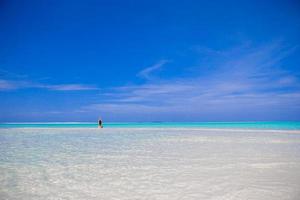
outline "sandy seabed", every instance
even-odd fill
[[[46,129],[31,128],[15,129],[0,129],[0,199],[91,199],[104,200],[117,199],[140,200],[144,199],[151,200],[177,199],[184,200],[200,199],[219,200],[238,200],[243,199],[252,200],[300,200],[300,131],[236,130],[229,130],[161,128],[118,128],[96,129],[90,128],[80,129],[60,128]]]

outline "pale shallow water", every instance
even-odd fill
[[[204,199],[219,200],[223,199],[288,200],[298,200],[300,196],[300,131],[234,130],[212,130],[185,128],[109,128],[105,129],[83,128],[12,128],[10,129],[0,129],[0,199],[121,199],[136,200],[145,199],[149,200]]]

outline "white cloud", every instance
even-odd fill
[[[222,60],[209,75],[190,78],[180,78],[169,80],[156,79],[155,81],[148,78],[152,71],[161,67],[166,62],[160,62],[153,66],[142,71],[143,77],[147,78],[151,81],[141,85],[125,86],[113,89],[106,99],[98,103],[89,105],[82,108],[83,111],[89,112],[93,112],[97,110],[106,113],[111,113],[129,115],[133,113],[145,114],[147,113],[163,115],[164,112],[170,115],[178,113],[182,115],[186,113],[199,116],[204,115],[217,114],[236,113],[272,111],[287,108],[292,108],[300,110],[300,86],[298,77],[282,68],[280,62],[284,58],[291,52],[290,48],[284,48],[277,42],[271,44],[259,47],[251,47],[236,48],[223,53],[218,52],[213,56],[213,50],[209,52],[210,56]]]
[[[44,87],[50,90],[63,91],[72,91],[89,90],[97,90],[98,88],[94,86],[79,84],[62,84],[60,85],[45,85]]]
[[[16,85],[13,83],[9,81],[5,80],[0,80],[0,91],[3,90],[9,90],[16,89]]]
[[[36,83],[28,81],[20,81],[18,80],[14,81],[10,80],[0,79],[0,91],[5,91],[21,89],[32,88],[36,88],[52,90],[59,91],[73,91],[92,90],[97,90],[98,88],[94,86],[82,84],[48,84]]]
[[[163,59],[164,60],[161,60],[155,64],[151,66],[144,69],[137,74],[140,77],[148,80],[152,79],[152,73],[157,70],[159,69],[169,62],[171,61],[167,60]]]

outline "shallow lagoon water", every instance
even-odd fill
[[[300,130],[300,121],[276,121],[272,122],[272,121],[267,122],[259,121],[257,122],[140,122],[118,123],[106,123],[103,125],[107,128],[201,128],[234,129],[248,129],[253,130],[257,129],[262,130],[262,129],[267,130]],[[87,122],[52,122],[48,123],[0,123],[0,128],[97,128],[97,123]]]
[[[106,128],[102,129],[90,128],[12,128],[8,129],[0,129],[0,199],[129,199],[211,199],[215,200],[224,199],[253,199],[257,200],[278,199],[282,200],[287,199],[295,200],[300,198],[300,131],[245,130],[182,128]]]

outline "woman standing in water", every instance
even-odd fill
[[[99,118],[98,122],[98,126],[99,128],[103,128],[103,124],[101,119]]]

